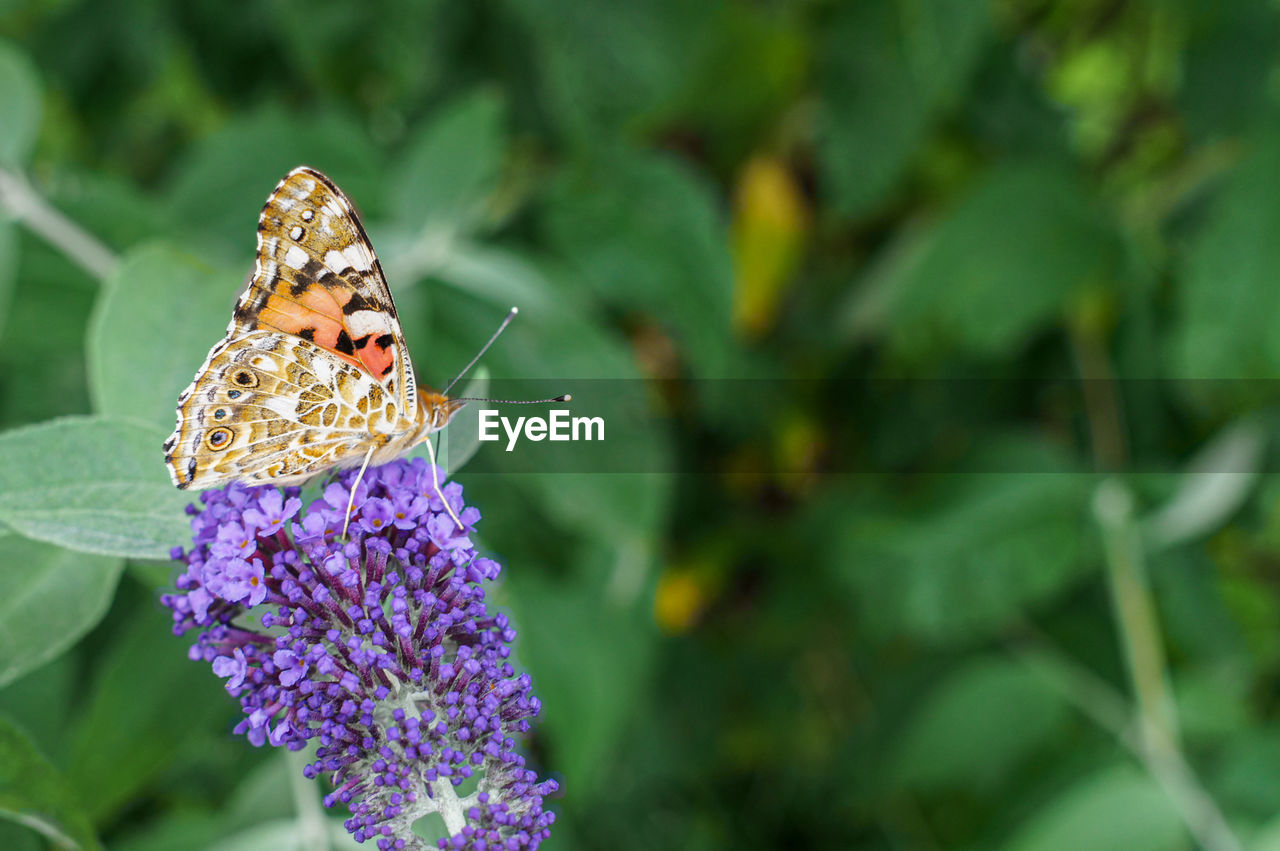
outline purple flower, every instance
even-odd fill
[[[286,521],[294,516],[303,505],[298,497],[290,497],[286,500],[279,490],[272,488],[264,490],[258,498],[258,508],[248,508],[242,513],[246,523],[256,529],[258,536],[264,537],[276,534],[283,526]]]
[[[340,538],[355,471],[344,473],[304,509],[297,489],[231,487],[202,494],[203,508],[193,511],[191,552],[174,554],[187,567],[163,602],[174,612],[176,634],[198,630],[191,656],[209,662],[246,713],[235,729],[253,743],[300,749],[312,738],[320,742],[307,776],[329,774],[334,788],[325,805],[347,804],[353,815],[345,824],[358,841],[374,840],[379,849],[423,848],[410,827],[426,814],[440,813],[451,835],[439,848],[500,849],[536,848],[548,834],[555,815],[543,810],[543,797],[559,788],[554,780],[539,781],[514,746],[540,708],[527,674],[518,674],[509,660],[515,633],[505,615],[487,610],[483,583],[496,579],[501,566],[477,555],[469,535],[481,515],[463,502],[461,486],[450,482],[443,491],[465,528],[458,530],[433,490],[431,469],[419,458],[367,470],[357,493],[347,541]],[[264,603],[254,626],[246,610]]]
[[[256,550],[256,536],[242,524],[229,522],[219,526],[215,540],[210,544],[211,551],[220,557],[230,557],[249,558]]]
[[[272,661],[278,670],[280,683],[285,686],[290,687],[299,682],[305,675],[309,667],[303,658],[288,650],[277,650],[272,656]]]
[[[215,675],[221,677],[230,677],[226,685],[229,692],[239,688],[243,683],[248,671],[247,659],[242,649],[237,647],[233,652],[233,656],[219,656],[213,660],[212,668]]]
[[[396,497],[393,503],[393,510],[392,519],[397,528],[411,530],[418,524],[420,518],[429,511],[429,502],[424,498],[402,490]]]
[[[370,498],[364,502],[361,514],[360,523],[368,533],[378,533],[394,522],[394,508],[391,500],[380,498]]]
[[[212,570],[206,564],[205,577],[205,587],[218,597],[233,602],[246,601],[249,606],[257,605],[265,599],[267,591],[262,561],[256,558],[251,562],[232,555]]]

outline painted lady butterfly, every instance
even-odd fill
[[[238,302],[224,339],[214,346],[189,387],[178,396],[177,427],[164,444],[166,462],[176,487],[202,489],[234,482],[283,485],[299,483],[327,469],[386,463],[418,444],[445,427],[464,401],[417,387],[409,354],[382,267],[351,203],[328,177],[306,166],[293,169],[273,190],[259,217],[256,264],[250,284]]]

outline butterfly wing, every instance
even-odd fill
[[[239,300],[227,337],[259,330],[272,331],[300,337],[374,377],[394,396],[401,410],[411,410],[416,403],[415,381],[410,358],[387,282],[378,259],[351,202],[325,175],[304,165],[291,171],[271,193],[259,217],[257,261],[251,283]]]
[[[359,463],[371,444],[393,456],[413,428],[418,405],[413,368],[382,268],[350,201],[326,176],[306,166],[292,170],[271,193],[259,217],[257,257],[251,283],[239,300],[225,338],[213,347],[191,385],[179,397],[177,428],[164,445],[171,476],[178,487],[203,489],[233,481],[286,484],[301,481],[325,469]]]
[[[392,456],[399,451],[398,438],[410,426],[388,390],[364,370],[304,339],[277,332],[255,330],[226,340],[214,348],[192,386],[179,397],[178,427],[165,444],[166,462],[177,487],[202,489],[232,482],[288,484],[302,482],[322,470],[359,464],[371,444],[385,448]]]

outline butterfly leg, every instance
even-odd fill
[[[462,523],[450,505],[441,488],[438,478],[438,468],[436,462],[435,449],[429,436],[425,442],[427,447],[429,458],[429,463],[431,464],[433,481],[433,488],[435,492],[440,498],[446,510],[457,526],[459,530],[464,528]]]
[[[361,482],[366,469],[376,446],[371,446],[364,459],[357,476],[351,487],[343,528],[342,537],[346,540],[349,524],[353,509],[356,490]]]

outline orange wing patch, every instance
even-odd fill
[[[316,284],[296,297],[284,295],[277,291],[268,294],[256,317],[255,329],[277,330],[307,339],[379,379],[385,379],[395,365],[395,336],[389,332],[376,335],[376,329],[354,339],[343,308],[358,296],[345,289],[328,290]]]
[[[270,196],[259,219],[257,267],[249,288],[243,295],[233,317],[232,329],[279,331],[307,339],[385,383],[396,383],[395,390],[411,394],[413,381],[396,312],[379,261],[351,204],[325,176],[304,166],[289,173]]]

